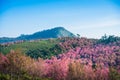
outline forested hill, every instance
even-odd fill
[[[45,30],[33,33],[34,34],[28,35],[24,35],[24,34],[15,38],[11,38],[5,37],[0,38],[0,43],[12,42],[16,41],[25,40],[30,40],[43,39],[53,38],[66,37],[75,37],[75,35],[69,31],[62,27],[56,27],[54,28]]]

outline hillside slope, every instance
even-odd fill
[[[16,41],[25,40],[30,40],[43,39],[53,38],[66,37],[75,37],[75,35],[69,31],[62,27],[56,27],[54,28],[45,30],[33,33],[34,34],[28,35],[24,35],[24,34],[18,37],[14,38],[6,38],[8,37],[4,38],[6,37],[0,38],[0,43],[12,42]]]

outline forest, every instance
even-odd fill
[[[120,37],[119,37],[112,35],[108,36],[104,35],[101,39],[91,39],[83,37],[76,37],[72,38],[68,37],[41,40],[29,41],[25,41],[21,43],[7,44],[1,44],[0,47],[0,80],[120,80]]]

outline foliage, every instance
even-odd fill
[[[114,43],[116,46],[118,44],[119,46],[118,42],[119,44],[120,38],[120,37],[119,37],[112,35],[107,36],[106,33],[105,35],[100,38],[102,39],[99,39],[97,43],[108,44]]]
[[[0,70],[1,75],[0,73],[0,79],[5,80],[3,79],[7,80],[11,80],[9,79],[14,80],[52,80],[49,78],[42,77],[44,72],[43,73],[43,69],[45,72],[44,66],[42,66],[42,64],[43,60],[35,61],[37,60],[31,59],[32,58],[26,56],[20,52],[18,51],[11,51],[10,53],[6,55],[6,57],[3,55],[1,55],[0,57],[2,56],[2,61],[1,59],[0,65],[0,67],[1,65]],[[6,60],[9,60],[7,63]]]
[[[40,57],[46,59],[44,58],[49,58],[54,55],[56,55],[62,53],[61,47],[58,45],[56,45],[60,42],[59,41],[58,39],[50,39],[46,40],[40,40],[31,42],[27,42],[19,43],[8,45],[4,45],[2,46],[1,44],[0,49],[1,49],[0,52],[4,54],[5,54],[9,53],[11,49],[14,50],[19,50],[23,53],[24,53],[33,58],[39,59],[38,58]]]
[[[120,42],[118,39],[116,42],[110,42],[107,44],[99,43],[98,45],[97,40],[84,38],[58,38],[60,39],[53,40],[49,40],[41,41],[30,43],[29,46],[26,45],[30,42],[23,43],[24,45],[22,46],[30,47],[33,50],[37,48],[38,51],[35,50],[35,52],[31,55],[36,56],[32,58],[28,56],[21,51],[15,51],[11,50],[7,55],[0,54],[0,79],[4,79],[20,80],[119,80],[120,78],[120,45],[116,44],[119,42]],[[59,52],[63,52],[61,54],[57,53]],[[41,56],[39,57],[35,57],[38,55]],[[56,44],[54,44],[52,46],[52,42]],[[40,52],[41,52],[41,54],[36,54]],[[48,56],[52,56],[53,57],[48,57]],[[34,46],[39,45],[36,47]],[[40,58],[40,57],[43,57],[44,58]],[[47,57],[44,56],[47,55]],[[38,50],[40,49],[41,51]]]
[[[72,61],[71,63],[70,61],[69,68],[67,78],[69,80],[83,80],[83,78],[85,78],[84,68],[82,64],[81,65],[79,61]]]
[[[6,74],[4,74],[0,73],[0,80],[10,80],[10,75]]]
[[[110,80],[119,80],[120,78],[120,74],[116,69],[112,68],[110,68],[110,74],[109,72]]]

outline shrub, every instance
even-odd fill
[[[109,74],[110,80],[120,80],[120,73],[115,69],[114,68],[110,68],[110,73]]]
[[[72,61],[71,63],[70,61],[68,72],[67,80],[84,80],[85,75],[84,70],[84,68],[82,64],[80,64],[79,60],[78,62],[76,61]]]

